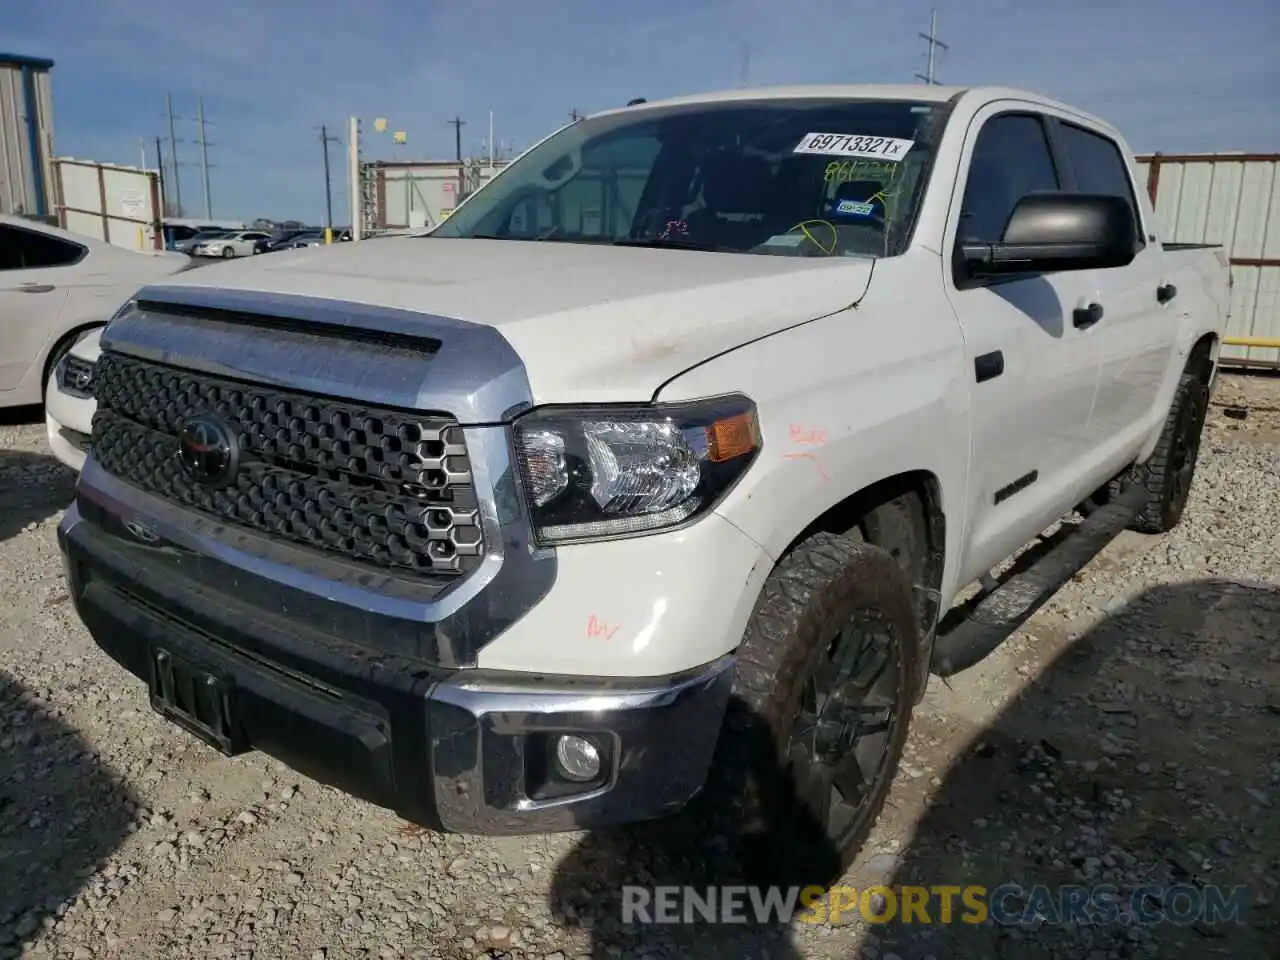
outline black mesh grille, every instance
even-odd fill
[[[106,471],[133,485],[205,514],[382,569],[401,569],[434,576],[456,576],[476,569],[484,552],[475,493],[461,428],[447,415],[397,412],[219,378],[106,352],[98,362],[95,378],[97,409],[93,423],[93,455]],[[186,419],[197,414],[215,414],[237,437],[241,464],[233,481],[223,488],[207,487],[189,476],[178,455],[178,436]]]

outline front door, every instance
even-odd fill
[[[1073,311],[1087,301],[1089,278],[1087,271],[1013,276],[982,282],[968,279],[952,259],[944,279],[967,346],[972,403],[970,472],[966,511],[968,552],[961,565],[962,584],[982,574],[1048,527],[1073,505],[1082,476],[1080,464],[1088,443],[1087,426],[1099,375],[1099,355],[1093,335],[1072,325]],[[970,129],[957,190],[964,191],[948,225],[948,248],[953,254],[959,242],[999,242],[1016,202],[1028,193],[1060,190],[1060,183],[1041,115],[989,106]]]

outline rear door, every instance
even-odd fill
[[[22,397],[13,402],[24,403],[38,401],[42,371],[33,369],[49,339],[57,332],[72,280],[87,258],[87,248],[33,229],[0,222],[0,402],[9,402],[4,395],[36,383],[34,397],[24,388]]]
[[[961,242],[999,242],[1016,202],[1029,193],[1058,191],[1064,185],[1050,148],[1044,115],[1027,107],[993,104],[978,113],[968,131],[944,243],[949,268],[944,280],[968,350],[972,393],[971,468],[966,515],[968,553],[962,561],[961,583],[979,576],[1051,524],[1075,503],[1081,483],[1081,458],[1087,443],[1087,425],[1099,374],[1099,358],[1094,338],[1073,326],[1071,316],[1089,292],[1088,272],[1015,275],[979,281],[967,276],[957,250]]]
[[[1092,332],[1100,351],[1101,376],[1089,423],[1090,455],[1097,471],[1104,474],[1124,466],[1136,446],[1140,446],[1162,415],[1156,406],[1163,378],[1175,351],[1177,334],[1176,300],[1161,302],[1157,291],[1167,282],[1162,272],[1166,263],[1152,224],[1144,223],[1144,209],[1138,201],[1134,172],[1120,143],[1106,132],[1059,118],[1050,127],[1070,189],[1078,192],[1123,197],[1132,208],[1142,246],[1128,266],[1090,272],[1091,302],[1097,304]]]

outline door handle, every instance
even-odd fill
[[[1168,284],[1163,284],[1157,287],[1156,294],[1157,301],[1161,304],[1167,303],[1176,297],[1177,291],[1176,285]]]
[[[54,291],[57,288],[51,284],[25,283],[17,287],[18,291],[26,293],[46,293]]]
[[[1073,312],[1073,325],[1079,329],[1085,329],[1097,323],[1103,318],[1104,312],[1103,307],[1097,303],[1091,303],[1085,307],[1077,307]]]

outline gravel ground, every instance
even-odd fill
[[[1245,924],[1227,926],[870,924],[855,915],[782,929],[749,926],[620,928],[617,896],[622,883],[680,883],[697,876],[686,818],[627,832],[498,839],[439,836],[408,827],[391,814],[312,783],[262,755],[224,759],[151,713],[143,689],[96,649],[67,601],[54,529],[73,492],[73,477],[49,457],[35,423],[0,426],[0,594],[9,597],[0,618],[0,957],[442,957],[782,957],[826,960],[965,957],[1090,958],[1177,956],[1268,957],[1280,928],[1280,646],[1280,378],[1225,376],[1216,392],[1192,504],[1180,529],[1165,537],[1122,536],[989,660],[944,685],[935,679],[915,721],[907,756],[884,817],[847,881],[861,889],[871,884],[1113,884],[1122,891],[1148,884],[1246,884],[1253,903]]]

